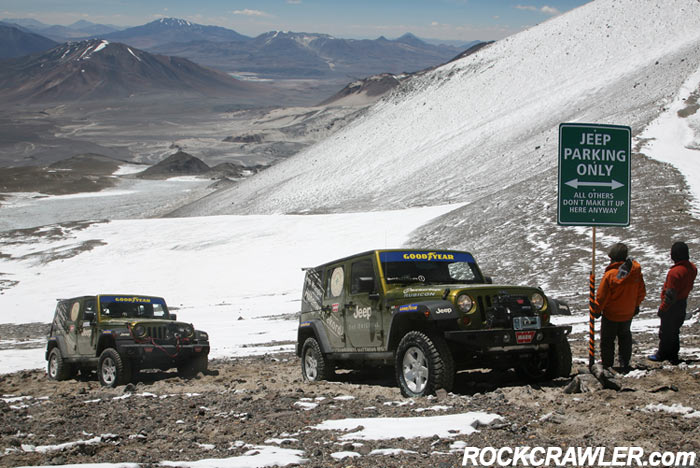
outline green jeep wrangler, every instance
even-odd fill
[[[209,342],[207,333],[196,329],[190,324],[176,321],[176,315],[169,312],[165,300],[159,297],[124,295],[99,295],[72,298],[58,301],[46,349],[49,379],[63,380],[73,377],[78,370],[91,371],[96,369],[101,384],[110,387],[125,384],[135,379],[140,369],[156,369],[166,370],[176,366],[181,376],[190,377],[206,370],[208,365]]]
[[[303,378],[310,381],[329,379],[337,368],[359,368],[373,364],[393,365],[402,395],[410,397],[428,395],[441,388],[451,391],[456,370],[475,368],[515,368],[523,377],[538,380],[569,376],[573,359],[567,337],[571,330],[571,326],[555,326],[550,323],[550,314],[554,305],[539,288],[507,285],[493,285],[490,278],[484,276],[470,253],[460,251],[374,250],[306,269],[296,352],[300,358]]]

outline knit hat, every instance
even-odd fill
[[[627,246],[623,243],[615,243],[610,249],[608,255],[611,260],[615,262],[620,261],[626,261],[628,254],[628,250]]]
[[[671,252],[671,257],[674,262],[685,260],[689,260],[689,250],[687,245],[683,242],[676,242],[672,245]]]

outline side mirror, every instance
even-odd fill
[[[177,315],[173,313],[170,313],[169,316],[171,320],[176,321],[177,319]]]
[[[485,276],[484,279],[486,284],[493,284],[493,279],[489,276]]]

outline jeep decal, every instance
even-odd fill
[[[356,319],[368,319],[371,317],[372,313],[372,308],[370,307],[362,307],[356,306],[354,314],[353,312],[353,317]]]
[[[452,312],[452,309],[450,308],[438,308],[435,310],[435,314],[447,314]]]

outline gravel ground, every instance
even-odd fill
[[[564,378],[539,385],[520,381],[513,371],[475,371],[459,373],[453,393],[415,400],[402,398],[389,369],[345,372],[339,370],[333,382],[309,383],[301,381],[299,360],[291,353],[210,362],[210,371],[191,380],[180,379],[174,371],[142,373],[138,383],[104,390],[92,374],[63,382],[49,381],[43,370],[25,371],[0,376],[0,466],[111,462],[136,462],[148,466],[164,460],[189,461],[250,455],[251,445],[300,450],[309,467],[376,467],[448,467],[461,465],[464,447],[541,446],[586,446],[599,447],[638,446],[647,451],[700,451],[700,359],[696,351],[700,346],[700,324],[696,321],[682,330],[686,361],[675,367],[645,361],[644,354],[655,345],[656,338],[652,333],[636,334],[634,373],[620,379],[623,391],[601,390],[590,393],[568,394],[563,391],[571,379]],[[340,438],[347,432],[312,429],[323,421],[342,418],[423,417],[468,413],[478,411],[502,416],[469,436],[456,433],[451,437],[406,438],[399,436],[386,440],[350,440]],[[42,332],[41,323],[30,326],[2,326],[3,338],[30,341]],[[571,336],[575,359],[574,374],[584,372],[585,336]],[[342,451],[357,454],[355,458],[336,459]],[[389,455],[381,455],[379,449],[396,449]]]

